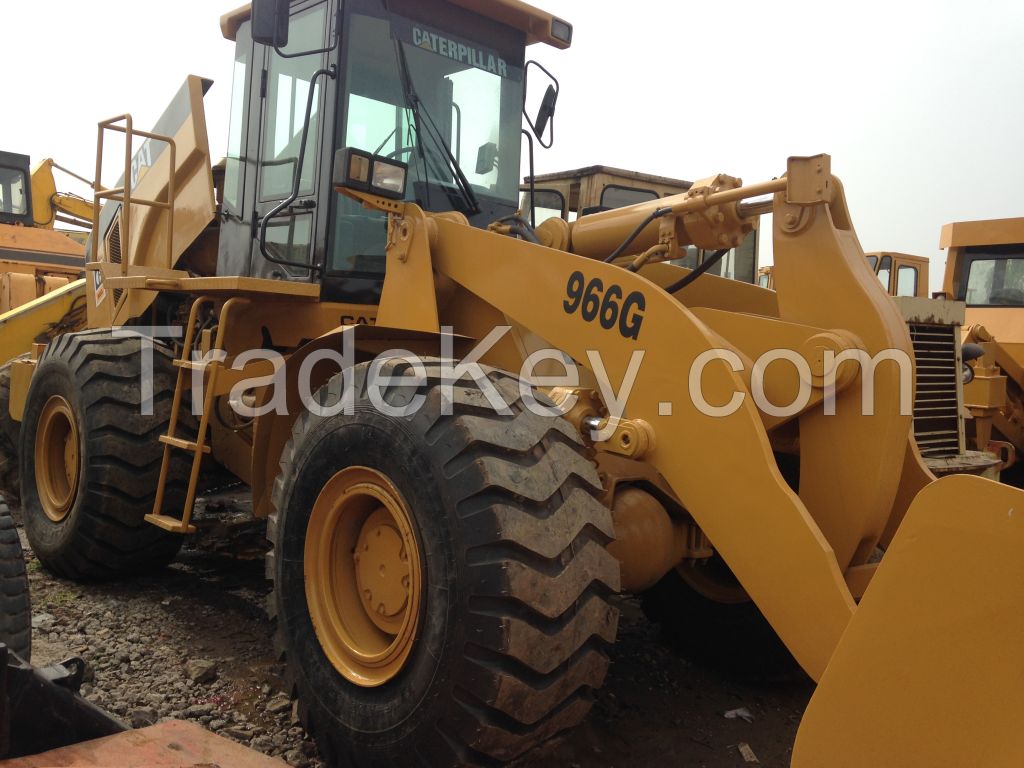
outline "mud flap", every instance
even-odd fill
[[[1024,766],[1024,583],[1024,491],[972,476],[954,475],[928,485],[914,501],[830,661],[802,721],[794,749],[792,768],[911,768],[1014,767]]]

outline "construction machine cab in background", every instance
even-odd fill
[[[522,187],[521,212],[538,226],[553,216],[572,223],[582,216],[653,201],[684,193],[692,188],[694,182],[599,165],[574,170],[537,175],[531,182],[530,177],[525,178]],[[733,248],[709,270],[709,274],[753,283],[758,272],[759,230],[755,229],[746,236],[740,246]],[[685,258],[675,261],[676,265],[692,269],[702,264],[715,251],[689,246]]]
[[[866,254],[867,261],[887,292],[894,297],[914,297],[927,298],[929,294],[929,260],[925,257],[895,252],[874,252]],[[774,289],[773,267],[769,265],[757,270],[757,283],[761,288]]]
[[[66,211],[91,212],[91,206],[77,196],[57,193],[52,171],[55,165],[50,159],[31,167],[29,156],[8,152],[0,152],[0,316],[63,287],[80,277],[84,270],[84,241],[90,221],[84,217],[65,215]],[[76,226],[77,230],[56,230],[55,225],[58,221]]]
[[[929,294],[929,260],[925,257],[895,252],[877,252],[866,254],[869,263],[888,293],[894,297],[914,297],[927,298]]]
[[[997,437],[1010,442],[1018,452],[1024,451],[1024,333],[1021,321],[1024,317],[1024,217],[951,223],[943,227],[939,246],[947,251],[944,289],[945,295],[967,304],[963,342],[980,346],[984,353],[973,361],[974,380],[965,387],[965,397],[991,412]]]

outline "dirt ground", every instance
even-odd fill
[[[138,727],[169,717],[195,720],[210,729],[303,768],[318,768],[315,748],[296,722],[292,706],[281,690],[281,669],[274,655],[264,607],[268,588],[263,572],[261,531],[252,525],[217,525],[184,549],[177,562],[161,574],[118,584],[80,586],[53,578],[27,553],[34,609],[33,660],[38,666],[76,654],[90,663],[92,678],[83,689],[87,697]],[[518,765],[522,767],[639,768],[658,764],[688,768],[731,768],[752,765],[788,767],[794,735],[813,686],[806,680],[757,685],[734,681],[674,652],[632,599],[623,599],[619,640],[612,650],[610,674],[585,725],[539,749]],[[743,707],[753,721],[724,714]]]

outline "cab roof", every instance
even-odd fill
[[[527,44],[544,43],[560,49],[567,49],[571,44],[572,26],[552,15],[519,0],[445,0],[451,3],[524,32],[527,36]],[[251,17],[251,3],[221,16],[221,31],[226,39],[234,41],[240,26]]]
[[[1013,245],[1024,243],[1024,218],[1010,218],[961,222],[944,225],[941,234],[940,249],[976,246]]]

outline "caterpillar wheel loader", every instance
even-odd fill
[[[905,324],[868,267],[827,155],[791,159],[779,179],[748,185],[724,174],[704,178],[680,195],[533,228],[516,210],[528,44],[571,45],[571,25],[516,0],[259,2],[223,17],[223,32],[236,43],[235,93],[221,207],[213,187],[200,78],[190,77],[153,131],[139,131],[128,114],[100,124],[98,169],[111,131],[125,137],[123,182],[99,193],[87,276],[89,329],[64,335],[15,366],[10,410],[20,423],[20,477],[26,533],[44,567],[74,580],[122,577],[167,563],[194,526],[191,513],[207,467],[218,463],[252,488],[253,514],[267,520],[272,615],[302,719],[332,765],[488,765],[513,759],[584,718],[608,670],[607,648],[616,635],[615,592],[647,593],[667,577],[710,604],[755,604],[802,667],[819,684],[794,744],[793,766],[1019,766],[1024,587],[1022,492],[974,477],[933,478],[911,435],[912,348]],[[687,248],[736,248],[767,211],[773,211],[777,292],[677,266]],[[550,126],[556,90],[551,86],[532,125],[539,135]],[[702,633],[709,618],[680,614]],[[879,363],[861,372],[858,355]]]

